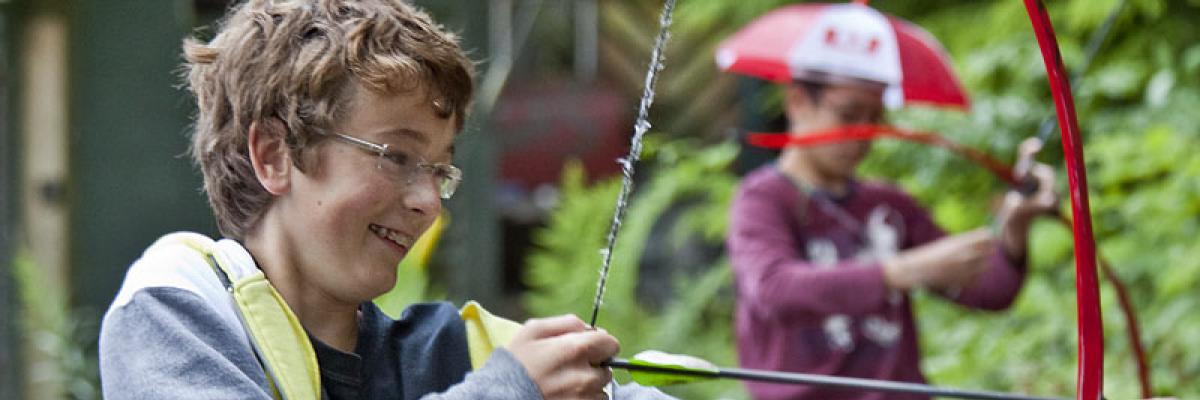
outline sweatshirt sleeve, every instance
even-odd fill
[[[222,317],[197,294],[180,288],[151,287],[138,290],[127,303],[111,309],[103,321],[100,334],[99,357],[103,394],[105,399],[218,399],[271,399],[265,375],[247,343]]]
[[[675,398],[664,393],[653,387],[642,386],[636,383],[631,383],[617,386],[616,393],[612,398],[616,399],[643,400],[666,400]]]
[[[818,318],[832,314],[863,315],[884,306],[888,293],[879,263],[844,260],[830,268],[818,268],[801,256],[802,241],[788,224],[797,219],[788,211],[794,206],[772,191],[754,186],[743,186],[733,201],[728,247],[736,278],[739,299],[753,309],[787,318],[805,319]]]
[[[439,394],[429,394],[420,399],[425,400],[465,400],[469,399],[488,400],[527,399],[542,399],[541,391],[527,374],[523,366],[506,350],[501,348],[495,350],[485,365],[477,370],[469,373],[462,382]]]
[[[1018,260],[1011,260],[998,245],[996,251],[989,257],[987,269],[979,275],[971,286],[964,288],[958,296],[949,298],[957,303],[968,307],[985,310],[1002,310],[1007,308],[1012,304],[1022,287],[1026,270],[1026,256]]]
[[[956,295],[938,294],[961,305],[977,309],[992,310],[1001,310],[1007,308],[1014,300],[1022,285],[1026,269],[1026,257],[1012,261],[1005,253],[1002,247],[998,247],[988,259],[986,269],[978,276],[973,284]],[[918,205],[914,199],[904,195],[899,202],[902,213],[909,228],[909,240],[905,248],[914,247],[925,244],[945,236],[945,232],[934,223],[926,211]]]
[[[495,350],[485,365],[478,370],[468,374],[464,380],[443,393],[426,395],[420,399],[425,400],[488,400],[543,399],[541,391],[523,367],[508,350],[500,348]],[[669,400],[673,398],[655,389],[633,384],[617,386],[615,398],[626,400]]]

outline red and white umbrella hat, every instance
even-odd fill
[[[787,6],[774,10],[751,22],[719,45],[715,54],[717,64],[722,70],[773,81],[857,79],[881,83],[887,86],[883,100],[890,107],[898,107],[907,102],[921,102],[937,105],[967,108],[969,104],[966,94],[951,68],[945,52],[935,38],[923,29],[904,20],[883,14],[858,2],[835,4],[813,3]]]

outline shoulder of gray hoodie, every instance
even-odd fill
[[[105,399],[138,399],[161,398],[184,399],[272,399],[267,378],[250,345],[249,339],[236,319],[230,299],[203,258],[182,259],[176,255],[148,253],[132,265],[115,301],[104,317],[100,333],[99,358],[103,394]],[[492,399],[541,399],[540,390],[508,350],[498,349],[486,364],[443,392],[423,395],[423,400]],[[620,399],[671,399],[655,389],[632,385],[619,386],[613,397]]]

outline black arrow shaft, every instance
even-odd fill
[[[610,367],[628,370],[707,378],[725,378],[775,383],[800,384],[887,392],[910,393],[965,399],[1008,400],[1063,400],[1058,398],[1028,396],[996,392],[964,390],[940,387],[932,385],[881,380],[842,377],[822,375],[734,368],[720,368],[716,371],[688,370],[638,364],[634,364],[624,359],[613,359],[604,364]]]

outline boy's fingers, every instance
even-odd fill
[[[560,336],[545,339],[548,347],[561,349],[562,355],[567,359],[584,361],[590,366],[594,366],[615,356],[619,351],[619,344],[615,337],[602,332],[590,331],[566,333]]]
[[[559,316],[544,318],[536,318],[525,321],[523,332],[533,339],[538,339],[558,336],[574,332],[580,332],[587,329],[587,325],[578,317],[574,315],[568,314]]]
[[[568,350],[572,357],[581,357],[587,361],[588,365],[597,365],[617,355],[620,350],[620,345],[616,338],[611,335],[593,330],[587,332],[573,333],[564,335],[557,339],[563,340],[564,344]]]
[[[1033,167],[1030,174],[1039,181],[1040,184],[1044,187],[1043,191],[1048,191],[1052,192],[1055,179],[1055,171],[1050,166],[1043,164],[1038,164]]]
[[[1034,157],[1043,147],[1043,143],[1040,139],[1033,137],[1025,140],[1020,143],[1018,149],[1018,154],[1019,160],[1023,160],[1029,162],[1031,162]]]
[[[610,369],[603,367],[592,367],[593,372],[585,384],[587,393],[598,393],[603,394],[605,388],[612,380],[612,373]]]
[[[587,356],[589,364],[593,365],[597,365],[612,358],[618,354],[620,350],[620,344],[616,338],[606,333],[593,331],[584,333],[589,341]]]
[[[1027,175],[1038,181],[1039,185],[1039,189],[1043,191],[1048,190],[1053,190],[1053,185],[1055,178],[1054,170],[1050,166],[1038,163],[1032,166]]]
[[[606,368],[586,367],[582,368],[568,368],[559,370],[557,375],[542,388],[546,398],[560,398],[583,399],[603,398],[604,390],[612,379],[612,373]]]
[[[1037,182],[1037,191],[1032,193],[1025,193],[1025,196],[1020,198],[1019,207],[1027,210],[1020,211],[1027,214],[1031,212],[1037,213],[1050,211],[1057,206],[1057,195],[1054,190],[1054,185],[1056,178],[1054,169],[1049,166],[1044,164],[1036,163],[1024,174],[1027,180]]]
[[[1020,180],[1027,176],[1035,163],[1034,158],[1041,149],[1043,145],[1042,141],[1036,138],[1029,138],[1020,143],[1017,150],[1017,159],[1013,166],[1014,178]]]

